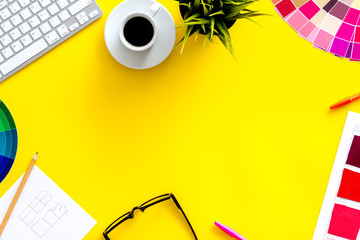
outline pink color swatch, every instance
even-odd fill
[[[308,2],[304,4],[304,5],[299,8],[299,9],[307,18],[308,19],[310,20],[320,9],[313,1],[308,1]]]
[[[321,48],[325,50],[328,50],[331,43],[334,37],[334,36],[326,32],[327,31],[320,30],[314,41],[314,45],[315,44]]]
[[[336,37],[338,37],[342,39],[350,41],[353,35],[355,28],[355,26],[346,23],[342,23],[342,24],[339,29],[336,35]]]
[[[356,240],[360,227],[360,210],[357,210],[343,205],[337,204],[335,204],[333,210],[329,228],[328,233],[338,237],[340,237],[351,240]]]
[[[356,9],[352,8],[351,7],[347,15],[344,20],[344,22],[351,23],[349,24],[356,25],[357,22],[360,15],[360,11]]]
[[[313,30],[315,29],[316,25],[314,24],[310,21],[308,21],[299,32],[300,34],[306,38],[310,35]]]
[[[287,21],[287,22],[297,33],[308,21],[304,15],[298,10],[293,14],[291,16]]]

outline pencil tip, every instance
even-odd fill
[[[38,152],[37,152],[33,158],[35,160],[37,160]]]

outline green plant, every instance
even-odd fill
[[[184,36],[177,45],[182,44],[181,53],[183,51],[185,44],[190,36],[195,33],[195,42],[198,37],[199,33],[205,35],[204,46],[207,40],[213,42],[213,35],[217,36],[232,56],[235,57],[231,39],[228,29],[230,27],[234,24],[236,20],[244,18],[253,22],[252,17],[261,16],[267,14],[258,13],[257,11],[249,10],[247,7],[258,0],[175,0],[179,2],[180,10],[184,20],[178,27],[186,27],[185,34]]]

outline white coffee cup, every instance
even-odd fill
[[[138,11],[134,11],[125,16],[122,20],[119,26],[119,34],[120,40],[123,45],[130,50],[139,52],[144,51],[152,47],[156,40],[158,32],[155,20],[154,19],[161,6],[159,3],[155,2],[151,6],[148,12]],[[149,24],[151,24],[152,30],[152,36],[142,36],[143,33],[141,28],[135,29],[131,29],[138,25],[135,24],[136,20],[138,22],[140,21],[145,24],[149,29]],[[140,37],[147,38],[145,39],[135,39]],[[136,42],[141,42],[141,44],[133,44]],[[130,39],[129,35],[133,35]],[[125,29],[127,33],[124,33]]]

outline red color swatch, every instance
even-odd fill
[[[356,136],[355,134],[348,156],[347,161],[346,163],[350,165],[355,166],[360,168],[360,136]],[[358,27],[357,27],[355,36],[355,40],[358,42],[360,42],[360,28]]]
[[[329,228],[328,233],[336,236],[351,240],[356,240],[360,227],[360,210],[357,210],[343,205],[337,204],[335,204],[333,210]]]
[[[348,169],[344,169],[342,178],[340,186],[338,193],[338,197],[340,197],[351,200],[355,201],[360,202],[360,173],[355,172]]]
[[[293,4],[291,0],[283,0],[277,4],[276,5],[277,10],[279,11],[283,18],[284,17],[285,17],[291,13],[296,9],[295,5]]]
[[[360,27],[356,27],[355,33],[355,37],[354,42],[360,43]]]

